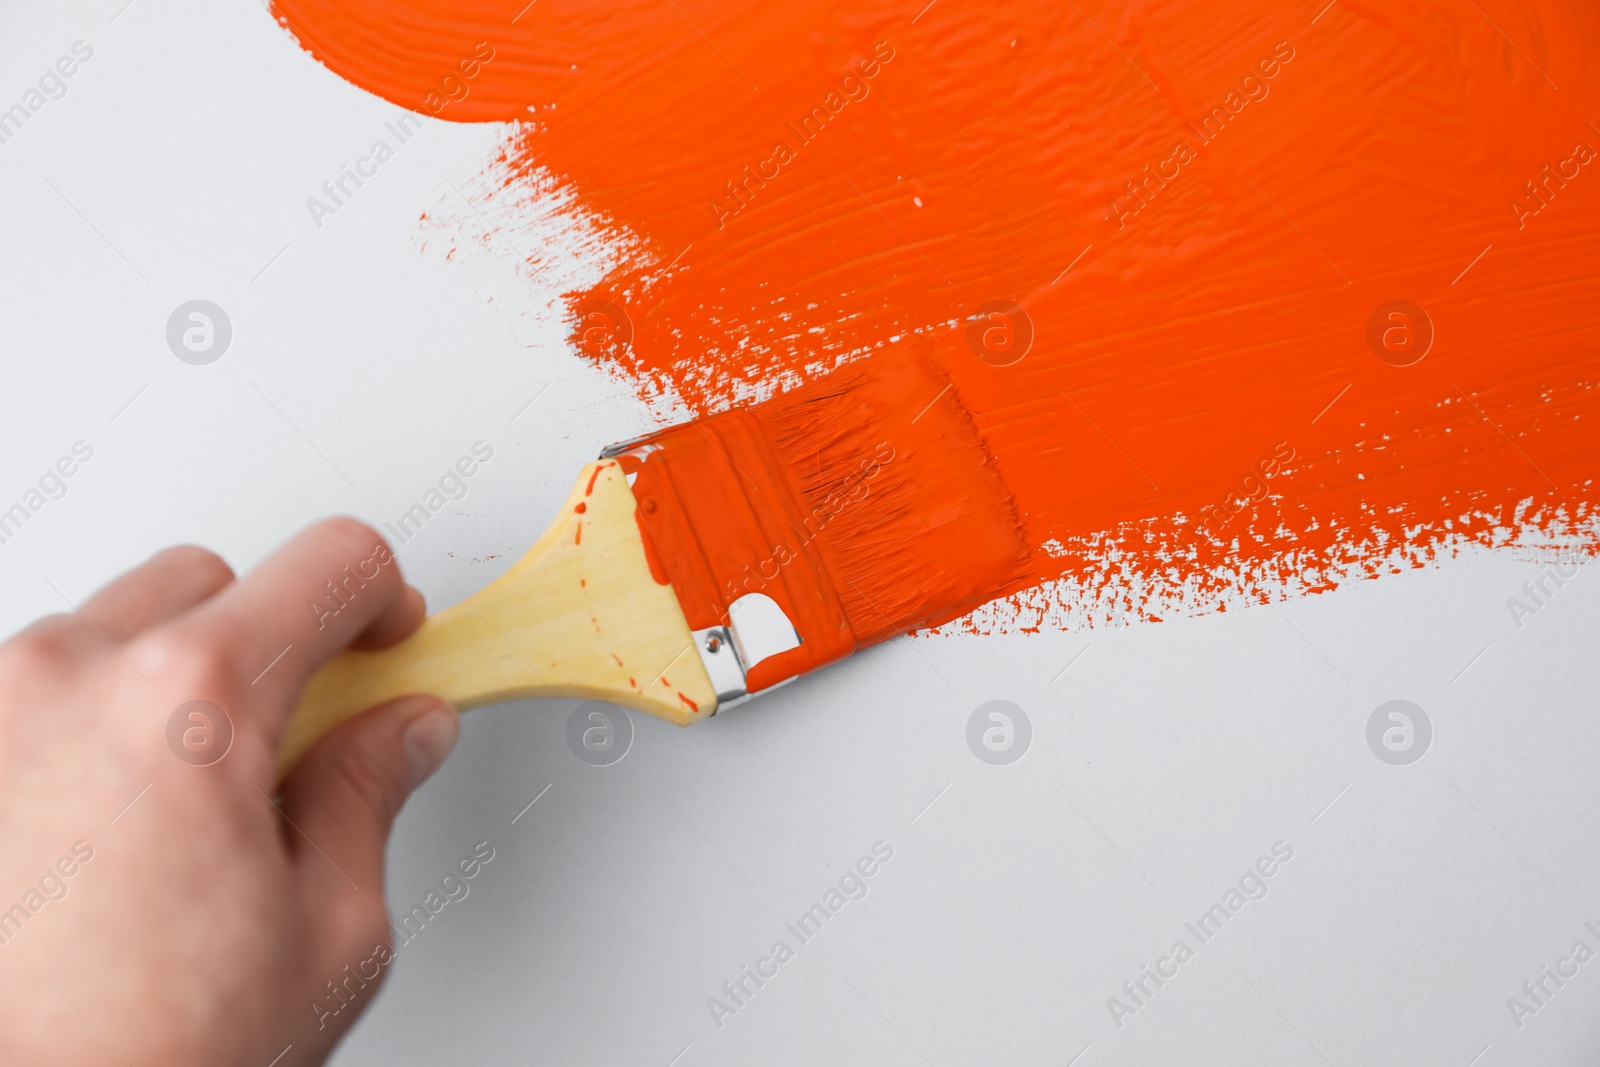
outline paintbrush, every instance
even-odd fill
[[[482,590],[425,620],[414,636],[385,650],[344,652],[312,678],[283,739],[279,766],[285,770],[324,732],[367,707],[405,693],[432,692],[464,708],[528,697],[580,697],[611,701],[685,726],[888,638],[953,619],[1024,582],[1029,553],[1013,500],[931,345],[858,362],[753,407],[721,413],[610,447],[584,469],[552,524],[520,561]]]

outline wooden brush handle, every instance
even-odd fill
[[[398,645],[378,651],[347,651],[313,676],[283,737],[278,757],[281,776],[330,728],[376,703],[414,692],[432,692],[463,708],[528,697],[584,697],[614,702],[684,725],[709,716],[716,709],[716,693],[693,644],[693,636],[672,587],[653,579],[636,519],[634,497],[616,460],[586,465],[556,520],[519,562],[481,591],[425,620],[417,633]]]

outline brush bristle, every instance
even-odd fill
[[[754,409],[807,511],[828,515],[814,536],[857,641],[863,647],[911,630],[948,621],[1008,590],[1025,576],[1028,557],[1014,503],[966,409],[929,351],[857,362],[816,383],[788,392]]]
[[[721,413],[608,451],[630,472],[646,554],[657,580],[672,585],[692,631],[728,625],[735,602],[754,593],[772,599],[794,626],[800,645],[747,664],[746,687],[753,693],[909,630],[947,621],[1019,586],[1027,573],[1028,553],[1016,509],[975,426],[931,351],[908,351],[853,364],[818,382],[795,389],[752,409]]]

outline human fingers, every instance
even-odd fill
[[[141,632],[184,611],[210,597],[233,580],[232,571],[220,557],[197,546],[179,546],[161,551],[144,563],[118,576],[94,593],[81,607],[41,618],[11,637],[4,645],[5,653],[0,659],[22,658],[35,663],[77,664],[96,652],[122,651],[122,646]]]
[[[226,650],[238,690],[270,741],[275,741],[306,679],[322,664],[349,646],[393,641],[415,630],[423,615],[422,598],[405,584],[392,553],[382,538],[368,527],[350,518],[327,519],[302,531],[243,578],[170,625],[176,633]]]
[[[315,868],[319,852],[340,870],[328,880],[334,884],[349,880],[362,887],[380,884],[383,873],[383,850],[393,819],[411,792],[438,768],[456,742],[460,722],[453,706],[432,694],[413,694],[389,701],[347,720],[318,741],[292,771],[282,787],[282,810],[305,834],[296,847]]]
[[[409,794],[440,766],[458,737],[458,717],[454,707],[432,695],[410,695],[387,702],[339,725],[312,747],[284,782],[280,811],[292,826],[287,835],[305,913],[312,928],[311,944],[317,946],[317,967],[336,981],[344,968],[369,959],[378,943],[387,941],[388,917],[383,895],[384,853],[393,821]]]
[[[84,619],[111,641],[120,644],[149,628],[180,614],[211,597],[234,581],[233,571],[222,558],[204,548],[187,545],[173,547],[157,553],[144,563],[117,577],[93,594],[80,608]]]

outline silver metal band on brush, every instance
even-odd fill
[[[612,459],[634,450],[638,446],[647,441],[651,435],[645,435],[609,445],[602,449],[597,458],[603,460]],[[639,451],[639,455],[641,459],[657,446],[653,446]]]
[[[740,657],[731,627],[717,626],[691,632],[702,663],[717,695],[717,712],[749,699],[746,687],[746,669]]]
[[[803,641],[793,622],[774,599],[762,593],[746,593],[728,604],[727,624],[691,631],[696,650],[717,696],[717,712],[749,699],[747,675],[749,669],[769,657],[800,647]],[[600,458],[604,460],[630,454],[641,460],[661,448],[644,437],[613,444],[602,450]],[[631,488],[637,476],[636,472],[626,476]]]
[[[747,593],[734,601],[729,608],[730,624],[692,631],[703,664],[718,693],[718,711],[749,698],[747,687],[747,673],[750,668],[768,657],[800,647],[802,641],[790,619],[773,599],[761,593]]]

